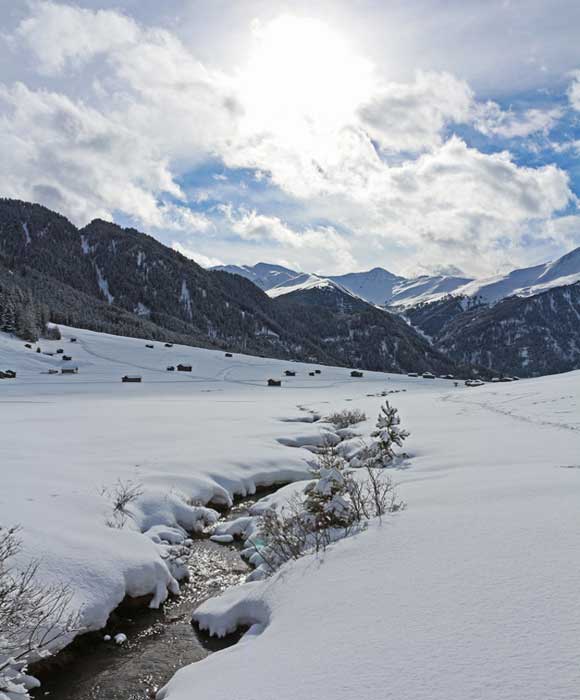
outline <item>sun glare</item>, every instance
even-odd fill
[[[339,127],[373,91],[373,70],[370,62],[358,56],[341,35],[319,20],[283,15],[268,23],[255,21],[253,25],[254,40],[250,57],[240,76],[242,96],[249,127],[253,129],[281,132],[282,137],[307,126],[314,131]]]

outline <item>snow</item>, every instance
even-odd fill
[[[351,297],[357,296],[345,287],[329,279],[319,277],[315,275],[305,274],[301,275],[266,291],[271,298],[275,298],[293,292],[314,289],[330,289],[339,291]]]
[[[404,280],[393,286],[392,294],[387,304],[404,308],[412,306],[424,302],[436,301],[445,297],[452,293],[459,294],[466,284],[473,281],[467,278],[435,275],[436,276],[423,276],[408,280]]]
[[[95,268],[99,287],[104,296],[107,300],[109,304],[113,304],[114,298],[110,292],[108,282],[104,277],[99,267],[95,263]]]
[[[182,280],[180,298],[180,302],[184,305],[189,317],[192,318],[192,304],[191,295],[189,290],[185,279]]]
[[[151,309],[141,302],[138,302],[137,306],[134,309],[134,313],[139,316],[145,317],[149,317],[151,314]],[[111,299],[109,303],[112,303],[112,296]]]
[[[336,543],[320,558],[310,556],[286,565],[271,578],[242,585],[204,603],[193,616],[201,627],[222,636],[245,624],[251,628],[239,644],[178,672],[159,695],[160,700],[189,700],[194,697],[290,700],[297,697],[337,700],[357,698],[396,698],[400,700],[463,700],[470,697],[491,700],[572,700],[580,686],[580,669],[577,663],[577,640],[580,633],[580,606],[577,601],[580,516],[577,497],[580,474],[580,372],[482,388],[475,394],[436,379],[431,389],[407,384],[407,392],[395,397],[404,424],[412,434],[405,446],[411,456],[411,468],[393,473],[409,508],[355,536]]]
[[[22,560],[41,559],[40,573],[45,583],[66,581],[75,591],[75,605],[83,609],[84,624],[93,630],[102,627],[111,611],[127,596],[151,595],[154,606],[179,587],[163,556],[168,548],[215,517],[215,511],[191,503],[230,505],[234,495],[249,495],[261,486],[307,478],[312,453],[301,447],[288,448],[278,440],[305,436],[305,425],[299,421],[283,422],[281,418],[312,418],[296,406],[315,398],[328,399],[334,394],[341,403],[345,389],[358,395],[385,383],[385,375],[368,373],[365,383],[353,385],[348,369],[324,368],[324,375],[308,376],[314,365],[290,364],[298,375],[289,379],[282,376],[290,363],[240,355],[226,359],[223,353],[176,345],[170,348],[154,342],[155,351],[146,348],[147,341],[60,327],[64,337],[59,341],[39,341],[40,353],[25,348],[23,341],[0,333],[0,367],[14,369],[18,378],[0,383],[0,407],[2,483],[0,505],[3,525],[21,525],[24,548]],[[131,507],[123,528],[114,527],[112,504],[117,483],[140,485],[141,494]],[[62,367],[57,348],[66,348],[80,372],[70,376],[47,374]],[[166,372],[166,365],[192,364],[192,373]],[[121,376],[137,373],[144,378],[141,384],[121,384]],[[265,385],[269,376],[283,377],[282,387],[273,390]],[[320,428],[314,423],[308,425],[316,442]]]
[[[390,472],[408,509],[372,523],[366,531],[332,545],[319,559],[312,556],[285,565],[271,578],[244,584],[204,603],[195,613],[198,623],[215,634],[225,634],[244,624],[252,627],[238,644],[181,670],[159,695],[163,700],[191,700],[195,697],[250,700],[393,698],[400,700],[565,700],[576,697],[580,682],[577,649],[580,627],[579,583],[580,529],[580,372],[480,387],[476,392],[448,381],[369,372],[352,381],[349,368],[324,368],[322,375],[308,376],[314,366],[178,346],[146,349],[146,342],[62,327],[63,340],[38,343],[46,353],[65,346],[80,373],[69,377],[44,373],[60,366],[58,357],[25,350],[23,342],[0,333],[0,366],[17,370],[17,379],[0,382],[1,465],[0,511],[3,525],[21,524],[24,549],[20,562],[37,557],[43,582],[69,582],[87,625],[96,630],[125,596],[151,595],[155,605],[178,587],[179,570],[167,564],[169,548],[185,544],[191,532],[216,519],[211,505],[231,504],[234,494],[253,494],[258,487],[296,480],[252,507],[250,515],[218,526],[214,535],[245,539],[255,531],[254,515],[302,490],[322,434],[347,438],[339,445],[351,450],[373,431],[384,390],[401,391],[388,399],[399,409],[402,427],[411,433],[403,448],[409,455]],[[106,526],[112,515],[111,495],[119,482],[140,486],[123,528]],[[363,410],[369,418],[343,435],[318,417],[346,408]],[[166,365],[192,364],[192,373],[166,373]],[[143,384],[121,384],[121,375],[139,372]],[[281,388],[266,387],[269,376],[282,378]],[[294,378],[282,375],[290,367],[298,372]]]
[[[26,245],[30,244],[31,242],[31,237],[29,231],[27,222],[22,222],[22,226],[25,238],[25,241]]]
[[[494,303],[508,296],[532,296],[556,287],[566,286],[580,281],[580,247],[563,256],[555,261],[531,267],[514,270],[507,274],[473,281],[454,290],[453,294],[480,298],[484,301]]]

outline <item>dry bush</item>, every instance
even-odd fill
[[[345,409],[341,411],[332,413],[324,419],[333,424],[338,429],[343,429],[359,423],[365,421],[367,418],[365,413],[358,409]]]
[[[396,487],[391,478],[384,470],[368,465],[364,467],[367,476],[363,479],[350,478],[349,483],[349,495],[358,520],[369,520],[375,517],[380,518],[387,513],[393,513],[404,509],[407,504],[397,499]]]
[[[287,561],[299,558],[310,552],[318,553],[325,550],[328,545],[365,528],[369,520],[405,509],[405,503],[398,500],[394,483],[384,470],[372,467],[370,460],[365,467],[366,473],[364,478],[356,477],[345,461],[333,447],[327,446],[318,457],[317,467],[313,469],[314,480],[305,488],[303,496],[296,494],[280,510],[270,509],[262,517],[258,540],[248,542],[270,573]]]
[[[103,488],[101,493],[110,500],[112,509],[112,517],[108,519],[106,523],[108,527],[119,529],[123,528],[128,519],[134,519],[134,515],[129,508],[143,493],[142,483],[130,481],[123,481],[119,479],[112,488]]]
[[[72,633],[81,631],[78,614],[70,612],[72,593],[66,585],[45,586],[38,583],[38,562],[31,562],[21,571],[14,567],[14,557],[22,550],[17,528],[0,528],[0,697],[28,697],[24,690],[27,683],[26,668],[28,663],[48,655],[51,647]]]

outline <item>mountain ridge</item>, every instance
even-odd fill
[[[207,270],[147,234],[97,218],[80,230],[59,214],[39,205],[4,198],[0,203],[0,305],[8,303],[2,280],[15,299],[14,286],[20,296],[32,302],[42,300],[49,318],[58,323],[127,335],[173,340],[190,344],[282,358],[307,360],[340,365],[372,363],[373,369],[399,371],[452,368],[453,364],[426,343],[420,334],[383,309],[376,348],[365,348],[365,333],[351,333],[370,306],[366,303],[346,314],[339,309],[326,309],[324,316],[325,333],[351,339],[339,347],[322,341],[312,329],[311,309],[299,303],[289,306],[269,297],[253,283],[239,275]],[[387,339],[393,328],[411,351],[402,355]]]

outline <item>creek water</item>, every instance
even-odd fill
[[[204,600],[244,581],[250,569],[240,556],[238,547],[234,544],[224,546],[205,539],[195,539],[188,564],[190,579],[181,583],[181,595],[169,599],[158,611],[148,608],[145,601],[126,601],[112,613],[105,629],[81,635],[71,645],[54,657],[46,667],[34,667],[31,671],[41,682],[41,687],[34,691],[33,697],[54,700],[144,700],[155,697],[156,690],[166,683],[179,668],[202,659],[212,652],[234,644],[244,631],[221,640],[210,638],[193,627],[190,621],[192,611]],[[245,515],[255,500],[245,499],[228,512],[226,519]],[[124,633],[128,640],[119,646],[113,639],[117,633]],[[107,634],[112,640],[105,641]]]

